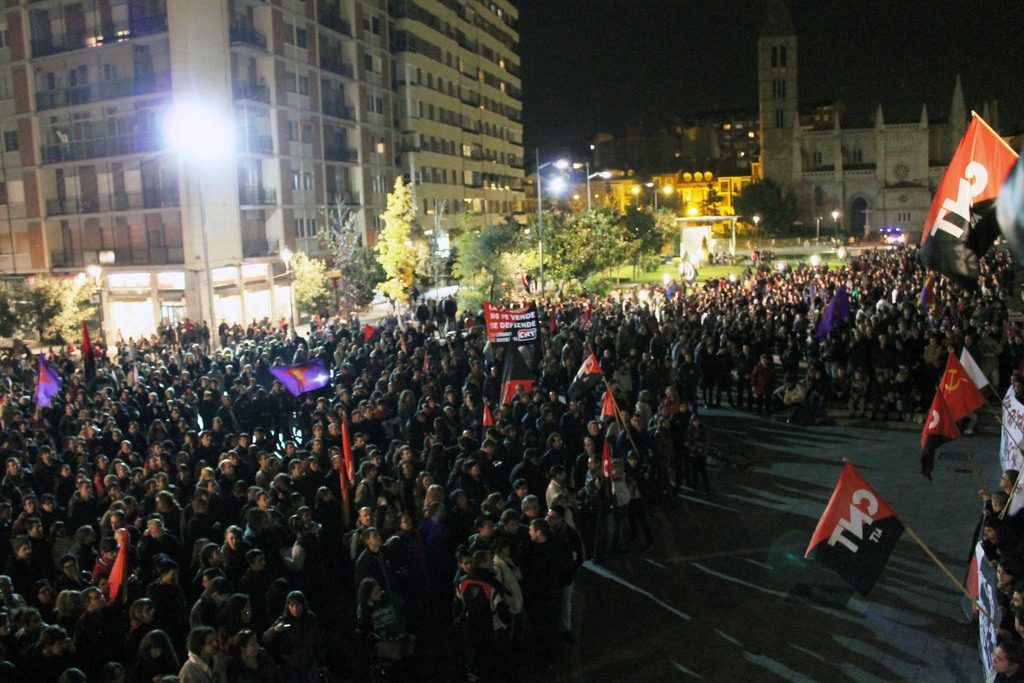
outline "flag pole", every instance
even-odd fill
[[[621,426],[627,437],[632,445],[635,452],[639,455],[640,451],[631,434],[627,425],[622,418],[621,413],[619,409],[613,393],[611,390],[610,385],[607,379],[603,378],[606,390],[610,397],[615,413],[616,420]]]
[[[914,541],[918,543],[928,556],[943,572],[964,595],[976,605],[980,613],[984,615],[990,623],[998,627],[998,625],[987,611],[961,582],[955,577],[911,526],[898,513],[896,516],[913,539]]]

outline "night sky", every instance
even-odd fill
[[[577,150],[597,131],[620,132],[629,124],[664,125],[674,117],[723,108],[756,108],[756,46],[768,0],[662,0],[519,0],[526,157],[532,159],[534,146],[541,145],[542,155]],[[881,101],[887,121],[919,117],[921,101],[927,102],[931,119],[947,114],[956,74],[961,74],[967,107],[980,109],[983,99],[998,99],[1002,132],[1024,131],[1024,3],[1019,0],[988,1],[946,0],[793,0],[788,4],[798,35],[799,64],[798,83],[801,103],[844,99],[851,119],[868,116]]]

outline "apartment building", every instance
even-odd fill
[[[439,209],[444,211],[440,226],[446,231],[460,227],[468,214],[470,224],[499,221],[522,210],[523,194],[522,111],[517,10],[510,0],[389,0],[389,13],[392,20],[391,44],[394,57],[397,128],[399,132],[399,171],[416,179],[414,190],[418,211],[425,226],[431,227]]]
[[[0,14],[0,277],[17,278],[36,275],[75,276],[91,265],[102,265],[98,286],[108,339],[152,333],[161,320],[199,319],[237,321],[288,317],[289,294],[281,250],[318,252],[325,206],[347,204],[370,242],[397,169],[387,0],[6,0]],[[226,122],[227,152],[217,159],[181,156],[163,133],[167,112],[185,102],[201,104],[212,123],[195,134],[208,134],[218,120]]]

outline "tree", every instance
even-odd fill
[[[704,200],[701,203],[701,211],[704,216],[716,216],[721,214],[721,209],[720,205],[722,200],[722,196],[718,192],[714,183],[708,183]]]
[[[626,250],[629,262],[634,266],[634,278],[641,268],[645,269],[653,263],[657,261],[668,237],[668,233],[665,229],[665,216],[670,213],[662,209],[656,213],[646,209],[638,209],[634,207],[629,207],[626,212],[623,223],[627,244]]]
[[[388,194],[386,211],[382,215],[384,226],[379,235],[375,247],[379,262],[384,271],[385,279],[378,286],[378,290],[395,304],[409,298],[414,275],[418,251],[413,242],[413,232],[416,216],[416,208],[413,202],[410,190],[400,176],[395,179],[394,191]]]
[[[459,293],[460,303],[464,308],[475,309],[485,300],[501,304],[507,303],[509,289],[503,285],[513,282],[517,272],[523,272],[531,266],[531,251],[525,250],[526,244],[520,227],[514,223],[503,223],[483,226],[479,231],[467,230],[458,239],[458,255],[452,268],[453,275],[459,280]]]
[[[590,276],[624,262],[628,259],[626,234],[621,215],[611,207],[602,206],[583,213],[570,213],[558,211],[548,211],[544,213],[544,255],[545,277],[558,283],[560,292],[569,283],[581,283]],[[535,218],[531,223],[531,238],[536,246],[537,233]]]
[[[65,343],[76,338],[81,329],[82,323],[94,314],[94,308],[89,305],[89,297],[92,290],[85,275],[73,278],[34,278],[23,291],[23,305],[19,307],[24,326],[37,332],[41,341],[45,343]]]
[[[297,252],[291,259],[290,266],[292,273],[292,279],[291,283],[295,306],[298,311],[304,311],[312,315],[329,312],[331,305],[331,295],[327,281],[325,264],[320,259],[312,259],[302,252]]]
[[[0,288],[0,337],[13,337],[18,329],[20,322],[19,306],[18,302],[22,295],[21,288],[16,288],[8,289]]]
[[[341,312],[345,314],[367,305],[372,301],[377,285],[383,280],[384,274],[371,248],[363,244],[360,232],[357,227],[355,213],[345,206],[337,205],[324,210],[326,229],[320,233],[321,244],[329,254],[328,261],[331,267],[338,272],[336,292],[338,306]]]
[[[794,198],[790,195],[784,195],[780,187],[771,178],[746,185],[734,203],[736,211],[748,222],[753,222],[753,215],[760,215],[759,226],[770,232],[778,232],[791,226],[796,214]]]

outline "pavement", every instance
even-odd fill
[[[730,681],[978,681],[983,675],[977,652],[977,626],[965,621],[959,591],[905,532],[878,583],[866,598],[856,594],[835,573],[803,557],[812,533],[832,493],[845,457],[851,459],[864,476],[956,575],[962,577],[981,502],[966,451],[970,448],[989,487],[999,480],[998,425],[990,413],[982,416],[976,435],[944,445],[939,451],[932,483],[919,474],[919,426],[853,423],[826,427],[797,427],[724,408],[706,412],[713,442],[735,458],[750,458],[750,468],[712,470],[712,496],[683,495],[677,508],[656,510],[652,523],[658,541],[654,551],[614,555],[598,565],[588,563],[577,578],[575,600],[575,643],[550,681],[654,681],[687,680]]]

